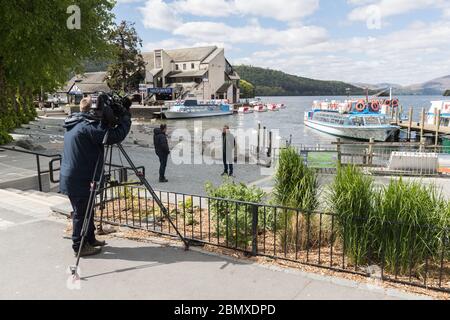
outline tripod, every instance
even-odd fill
[[[96,164],[92,181],[90,188],[90,193],[81,233],[81,243],[77,255],[76,264],[70,267],[71,274],[75,277],[78,275],[78,269],[80,262],[82,248],[85,244],[88,233],[88,229],[90,222],[93,217],[96,197],[105,182],[105,166],[108,156],[110,157],[110,165],[111,163],[113,145],[108,145],[107,143],[109,136],[109,131],[107,131],[102,144],[104,149],[103,156],[101,152],[98,158]],[[189,250],[189,243],[182,235],[172,220],[167,209],[155,192],[143,173],[140,172],[135,165],[120,143],[115,145],[124,157],[135,174],[139,179],[141,184],[147,189],[162,212],[176,232],[178,236],[183,242],[185,246],[185,250]],[[103,190],[100,196],[100,201],[103,202]],[[109,171],[109,177],[111,174],[111,165]],[[97,178],[99,171],[100,173],[99,179]]]

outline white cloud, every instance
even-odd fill
[[[374,6],[381,12],[382,18],[403,14],[415,10],[423,8],[443,8],[449,6],[448,0],[348,0],[349,3],[358,6],[349,13],[348,19],[352,21],[366,21],[372,18],[371,15],[374,11]]]
[[[259,16],[276,19],[282,21],[293,21],[313,14],[319,7],[319,0],[279,0],[275,1],[271,0],[236,0],[235,4],[237,11],[243,14]]]
[[[181,25],[182,21],[173,9],[165,2],[161,0],[147,0],[144,7],[138,8],[143,16],[143,23],[146,28],[157,29],[161,30],[170,31],[176,28]]]
[[[287,72],[320,79],[335,79],[353,82],[379,83],[384,82],[398,82],[404,84],[419,83],[450,73],[450,56],[448,55],[450,34],[450,22],[442,21],[428,24],[417,22],[402,30],[379,37],[355,37],[347,39],[332,39],[311,45],[271,50],[264,50],[256,52],[249,56],[238,60],[238,62],[273,68],[277,68]]]
[[[316,43],[326,40],[327,36],[327,31],[323,28],[312,26],[307,26],[291,28],[281,30],[270,28],[265,28],[261,26],[254,20],[253,23],[242,27],[234,27],[218,22],[190,22],[183,24],[173,31],[173,35],[186,37],[202,41],[217,41],[231,43],[254,43],[262,45],[280,46],[281,47],[310,45]]]
[[[271,18],[281,21],[292,22],[313,14],[319,7],[319,0],[279,0],[275,1],[271,0],[176,0],[171,2],[163,1],[148,0],[146,6],[156,8],[157,12],[161,12],[163,6],[165,11],[168,9],[177,14],[188,14],[201,17],[223,17],[233,15],[244,15],[260,17]],[[126,1],[134,1],[132,0],[123,0]]]

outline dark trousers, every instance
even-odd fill
[[[69,197],[73,210],[73,228],[72,239],[73,243],[72,247],[74,251],[78,251],[80,246],[82,237],[81,233],[83,226],[85,216],[89,199],[87,198]],[[87,233],[86,242],[91,244],[95,242],[95,236],[94,215],[92,215],[92,219],[89,222]]]
[[[159,176],[160,180],[161,179],[165,178],[165,173],[167,165],[168,157],[168,155],[158,155],[160,163]]]
[[[223,161],[224,167],[224,173],[231,175],[233,175],[233,170],[234,168],[232,163],[227,163],[225,156]]]

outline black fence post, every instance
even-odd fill
[[[38,177],[37,175],[38,180],[38,184],[39,190],[41,193],[43,190],[41,174],[41,170],[40,161],[39,155],[36,154],[36,161],[37,169]]]
[[[252,255],[255,256],[258,254],[258,218],[259,206],[255,204],[252,207]]]

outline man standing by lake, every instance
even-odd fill
[[[165,176],[166,169],[168,157],[170,153],[167,136],[166,134],[167,130],[167,124],[162,124],[159,128],[154,129],[154,143],[155,151],[158,157],[160,162],[159,177],[159,182],[163,183],[167,183],[168,181]]]
[[[226,176],[227,175],[231,177],[233,176],[234,172],[233,173],[234,168],[233,164],[234,160],[234,154],[235,146],[236,144],[234,135],[230,132],[230,129],[228,125],[225,125],[223,129],[222,136],[222,145],[223,157],[224,171],[222,175],[222,176]]]

